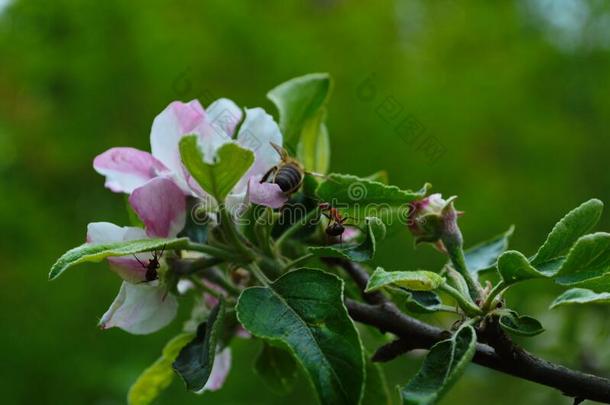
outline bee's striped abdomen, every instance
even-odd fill
[[[276,174],[274,179],[274,183],[278,185],[282,191],[286,193],[295,191],[301,184],[303,177],[301,169],[295,165],[291,163],[281,166]]]

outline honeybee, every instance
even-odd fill
[[[153,251],[153,258],[149,260],[148,264],[144,264],[134,253],[134,257],[142,267],[146,269],[145,278],[144,282],[150,282],[158,279],[159,278],[158,274],[158,270],[160,266],[160,262],[159,261],[163,254],[165,249],[165,244],[160,251]]]
[[[297,191],[300,187],[302,185],[305,173],[304,169],[300,162],[290,156],[285,149],[271,141],[271,146],[274,148],[281,158],[281,162],[277,165],[273,167],[265,174],[261,180],[261,183],[269,181],[270,182],[278,185],[284,194],[291,194]]]

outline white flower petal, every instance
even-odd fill
[[[195,393],[200,394],[206,391],[217,391],[224,385],[231,366],[231,352],[229,347],[216,354],[210,375],[207,382],[203,388]]]
[[[238,143],[242,146],[251,149],[255,154],[255,162],[244,177],[242,187],[246,185],[249,177],[256,175],[263,175],[271,168],[279,163],[281,159],[277,152],[271,145],[271,142],[282,147],[282,135],[278,126],[271,115],[267,114],[262,108],[254,108],[252,109],[246,109],[246,116],[237,136]]]
[[[231,99],[221,98],[210,104],[206,110],[209,123],[214,127],[219,129],[231,137],[234,133],[236,127],[241,121],[243,117],[243,112]]]
[[[108,310],[102,317],[99,325],[103,329],[117,327],[133,334],[146,334],[156,332],[170,323],[174,318],[176,314],[178,305],[175,297],[157,286],[146,284],[132,284],[124,281],[119,292],[119,293]]]
[[[106,222],[88,223],[87,230],[87,243],[93,244],[119,242],[123,241],[149,239],[143,228],[129,227],[120,227],[114,224]],[[133,255],[107,258],[111,269],[115,272],[124,280],[132,282],[139,282],[145,280],[146,269],[140,262],[146,264],[152,258],[152,254],[147,252],[138,253],[136,257]]]

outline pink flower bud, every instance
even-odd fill
[[[446,200],[442,198],[441,194],[437,193],[413,202],[409,204],[408,227],[412,234],[414,235],[416,244],[424,242],[434,243],[439,250],[445,252],[445,247],[443,241],[449,238],[456,241],[461,241],[461,233],[457,224],[457,217],[463,213],[454,209],[453,201],[458,197],[453,196]]]

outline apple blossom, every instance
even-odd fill
[[[143,334],[155,332],[168,324],[176,316],[177,302],[174,296],[165,289],[158,280],[146,282],[146,268],[139,263],[152,259],[152,253],[140,253],[137,257],[112,257],[108,259],[111,268],[124,280],[118,295],[108,310],[101,318],[100,327],[104,329],[117,327],[134,334]],[[122,227],[106,222],[88,224],[87,243],[96,244],[152,238],[166,238],[176,236],[184,226],[186,213],[185,196],[177,185],[167,178],[157,177],[134,189],[129,199],[131,206],[145,224],[145,228],[129,227]]]
[[[227,142],[234,142],[253,151],[255,155],[255,161],[243,177],[235,186],[227,198],[226,204],[232,208],[243,202],[249,189],[250,194],[257,203],[276,207],[283,194],[277,185],[272,185],[248,182],[250,178],[263,175],[280,161],[280,157],[272,147],[271,142],[282,146],[282,135],[274,119],[261,108],[245,109],[245,114],[232,100],[222,98],[214,102],[205,110],[196,99],[186,103],[174,101],[154,119],[150,135],[151,153],[128,147],[114,147],[96,157],[93,164],[96,171],[106,177],[105,186],[115,192],[130,193],[150,180],[157,177],[169,178],[187,195],[198,197],[207,205],[213,205],[210,195],[197,184],[182,164],[179,149],[179,141],[184,135],[195,134],[198,138],[198,144],[203,153],[205,163],[213,163],[218,149]]]

